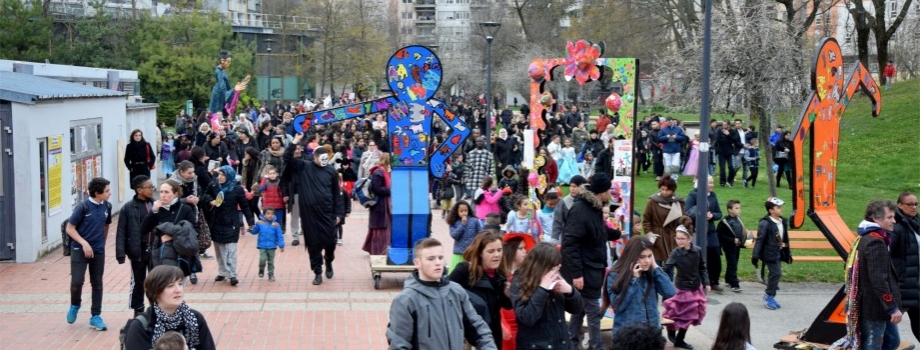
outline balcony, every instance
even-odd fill
[[[415,8],[418,9],[435,9],[436,5],[436,4],[435,0],[416,0],[415,4]]]
[[[435,17],[436,16],[433,15],[429,16],[418,16],[415,21],[416,26],[428,26],[435,25],[436,23]]]

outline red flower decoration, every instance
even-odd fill
[[[575,42],[567,42],[566,48],[568,55],[564,62],[566,66],[564,73],[566,80],[569,81],[574,77],[578,83],[582,85],[591,80],[596,80],[600,78],[600,71],[594,61],[601,56],[601,48],[588,41],[582,40]]]

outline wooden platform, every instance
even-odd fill
[[[382,273],[410,273],[415,270],[414,265],[389,265],[387,262],[387,255],[370,255],[370,267],[375,289],[379,289],[381,276]]]
[[[820,250],[834,250],[832,245],[820,231],[789,231],[789,243],[790,247],[793,251],[793,257],[794,261],[807,262],[844,262],[842,258],[836,255],[832,256],[804,256],[795,254],[795,250],[799,249]],[[756,237],[757,231],[751,231]]]
[[[798,332],[794,332],[780,339],[778,343],[774,344],[775,349],[795,350],[802,349],[809,349],[806,347],[801,346],[811,346],[810,349],[817,350],[827,349],[831,346],[827,344],[811,343],[798,340],[800,333]],[[897,350],[915,350],[916,346],[908,342],[901,342]]]

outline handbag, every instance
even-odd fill
[[[779,153],[778,151],[775,158],[778,159],[787,159],[788,157],[788,152],[784,152],[780,151]]]
[[[753,249],[754,245],[754,237],[752,233],[748,232],[746,238],[744,242],[743,247],[749,249]]]
[[[440,197],[442,199],[452,199],[455,195],[453,187],[453,185],[443,185],[441,190]]]
[[[212,243],[211,232],[204,215],[203,211],[199,209],[198,212],[198,231],[199,249],[203,251],[211,247]]]

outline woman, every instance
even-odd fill
[[[652,249],[657,263],[661,264],[668,259],[670,253],[676,248],[676,229],[679,224],[678,219],[685,214],[685,208],[684,199],[674,194],[678,184],[669,174],[665,174],[658,182],[659,193],[650,196],[645,208],[642,221],[643,231],[648,239],[653,245]]]
[[[195,174],[199,189],[207,189],[213,180],[212,176],[212,172],[208,170],[208,164],[209,158],[202,147],[194,146],[190,153],[190,160],[194,166],[194,174]]]
[[[275,138],[276,134],[275,135],[274,128],[270,121],[265,121],[261,123],[259,130],[260,130],[255,136],[256,142],[259,150],[263,150],[268,147],[271,140]]]
[[[371,190],[378,200],[374,205],[369,208],[368,232],[362,249],[372,255],[381,255],[385,254],[390,242],[391,193],[390,164],[390,157],[389,153],[381,153],[379,160],[375,166],[371,167],[369,171],[371,175]]]
[[[573,313],[584,310],[584,303],[580,294],[575,288],[565,281],[559,273],[562,261],[562,253],[551,243],[539,243],[527,255],[517,276],[512,284],[511,291],[518,328],[519,341],[516,345],[516,349],[574,349],[574,344],[567,342],[570,338],[566,323],[560,321],[565,318],[566,311]]]
[[[229,148],[222,141],[222,137],[217,133],[210,133],[207,137],[207,141],[203,148],[210,159],[215,160],[221,165],[229,165]]]
[[[526,234],[512,233],[508,233],[503,236],[503,259],[508,269],[508,280],[513,282],[513,277],[521,267],[529,251],[533,248],[536,243],[532,236]],[[516,341],[518,330],[514,309],[507,310],[503,308],[500,312],[504,338],[501,349],[517,349]]]
[[[646,237],[638,236],[630,239],[623,251],[622,255],[613,267],[608,275],[605,283],[609,302],[616,315],[611,333],[615,334],[619,328],[634,324],[642,324],[661,329],[658,304],[659,296],[663,299],[671,298],[677,293],[671,281],[655,261],[658,257],[653,255],[653,245]]]
[[[190,308],[183,299],[183,290],[182,281],[184,277],[182,271],[174,266],[161,265],[151,270],[144,283],[146,296],[151,305],[143,315],[148,324],[145,328],[140,320],[131,321],[126,327],[125,334],[125,350],[145,350],[152,349],[159,338],[169,331],[177,331],[183,335],[189,349],[204,350],[215,350],[216,346],[207,323],[203,315],[199,312]]]
[[[272,138],[269,143],[267,148],[264,148],[261,152],[260,158],[261,162],[259,169],[260,175],[264,175],[262,173],[265,165],[270,164],[275,167],[279,174],[283,174],[284,172],[285,164],[283,158],[284,151],[283,142],[280,138]]]
[[[790,131],[784,131],[782,137],[773,148],[773,154],[774,162],[777,166],[776,177],[776,186],[780,187],[780,180],[785,176],[789,189],[793,188],[791,165],[793,162],[793,143],[792,136]]]
[[[241,170],[240,174],[242,178],[241,183],[244,189],[249,190],[254,196],[249,200],[250,210],[257,216],[262,215],[258,207],[259,199],[258,191],[252,189],[258,189],[257,185],[261,179],[262,174],[259,173],[260,169],[259,164],[259,152],[253,147],[246,147],[240,163]]]
[[[149,143],[143,138],[143,133],[140,129],[136,129],[131,132],[131,140],[126,147],[124,158],[124,162],[129,171],[129,182],[139,175],[150,177],[150,170],[154,168],[156,160],[156,154]]]
[[[236,271],[237,261],[237,246],[242,226],[240,215],[241,211],[250,227],[254,224],[253,216],[242,188],[236,180],[237,173],[231,166],[222,166],[217,173],[217,179],[210,184],[207,192],[211,198],[216,198],[209,203],[210,214],[209,224],[216,254],[219,271],[214,281],[222,281],[229,277],[230,284],[235,287],[239,282]]]
[[[198,131],[195,135],[194,146],[198,146],[200,147],[204,146],[207,141],[207,137],[211,132],[211,126],[206,122],[204,122],[199,125]]]
[[[184,203],[180,200],[183,194],[182,184],[175,180],[167,179],[160,186],[160,199],[153,202],[151,214],[146,217],[142,225],[142,232],[155,235],[151,246],[152,254],[156,255],[151,261],[155,263],[159,261],[161,265],[180,266],[180,257],[187,264],[183,270],[184,275],[188,276],[192,273],[191,264],[197,256],[182,256],[175,249],[173,245],[176,233],[154,229],[161,224],[168,223],[178,224],[182,221],[187,221],[195,228],[198,220],[196,208],[189,204]],[[197,240],[197,230],[194,234]]]
[[[503,258],[502,234],[487,230],[478,234],[471,245],[464,252],[463,257],[465,261],[458,264],[449,276],[450,280],[459,284],[467,290],[470,300],[477,312],[489,326],[496,344],[501,344],[503,336],[499,309],[512,309],[512,304],[510,298],[510,284],[507,280],[508,273]]]
[[[707,262],[708,276],[712,290],[721,292],[722,288],[719,283],[722,269],[721,257],[722,245],[727,243],[734,244],[734,241],[728,242],[721,242],[717,230],[718,223],[722,220],[723,214],[717,196],[713,191],[714,185],[714,179],[709,175],[706,191],[707,203],[699,203],[697,197],[699,191],[703,190],[698,184],[698,179],[694,181],[694,190],[689,193],[686,202],[686,212],[688,216],[695,219],[699,212],[705,211],[705,216],[707,219],[707,231],[699,233],[707,235],[708,245],[704,253],[707,254]],[[729,282],[730,286],[737,285],[738,281],[725,281]],[[726,256],[731,260],[738,261],[738,256],[730,257]],[[737,263],[735,263],[734,269],[737,270]]]
[[[259,152],[255,140],[253,140],[250,133],[244,130],[237,130],[237,138],[233,153],[232,151],[230,157],[236,165],[238,169],[242,172],[242,162],[245,157],[247,148],[253,148],[256,152],[256,161],[259,161]]]
[[[750,319],[748,311],[744,305],[736,302],[732,302],[723,309],[717,334],[711,350],[757,350],[751,345],[750,324]]]

